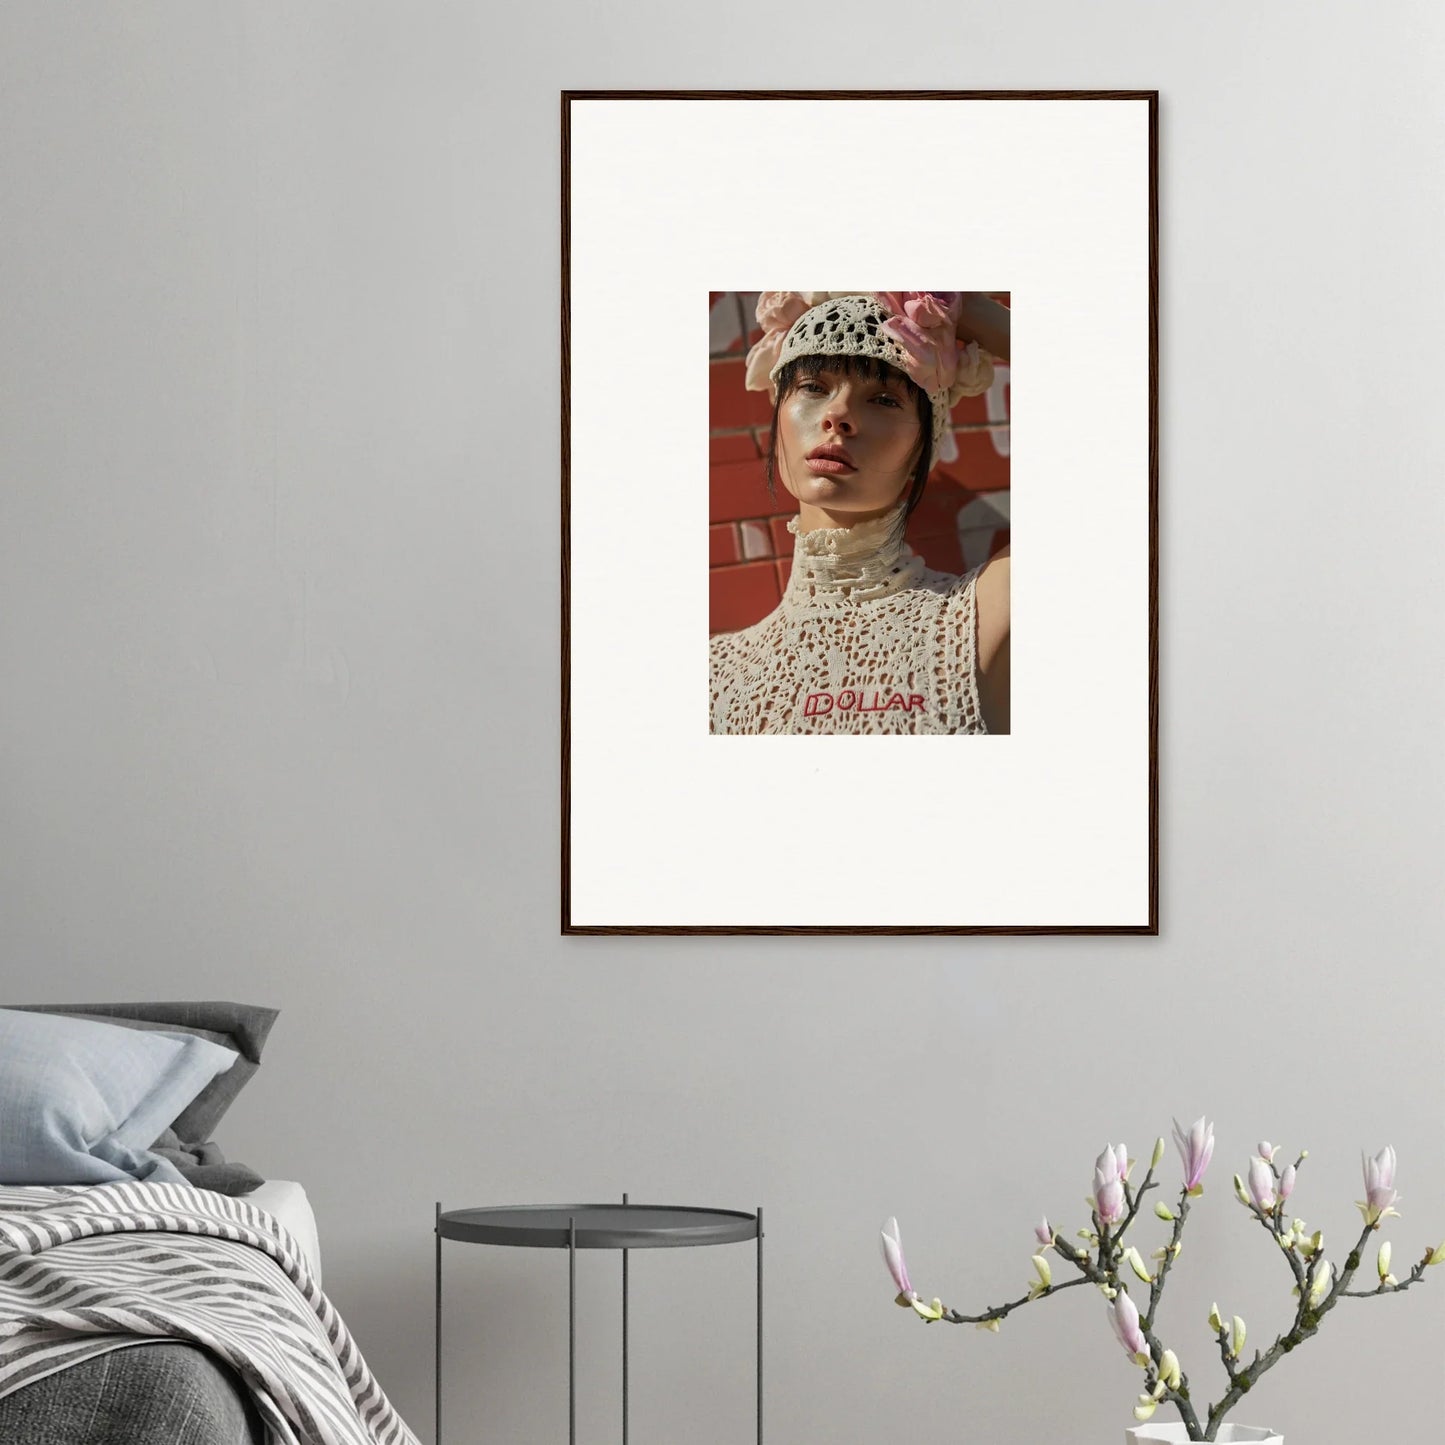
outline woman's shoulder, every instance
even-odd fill
[[[931,593],[945,608],[952,608],[962,604],[972,592],[981,569],[977,568],[961,573],[927,567],[919,572],[912,590]]]
[[[979,566],[970,575],[975,578],[975,588],[980,605],[994,605],[1001,599],[1006,607],[1011,583],[1011,556],[1010,547],[1006,546]]]
[[[924,574],[935,583],[941,582],[951,602],[959,602],[970,596],[981,598],[1001,592],[1007,596],[1010,579],[1008,550],[1006,546],[1000,552],[960,574],[932,572]]]
[[[980,667],[987,673],[1008,642],[1011,632],[1011,561],[1009,548],[1005,547],[976,569],[974,600],[977,622],[977,642]]]

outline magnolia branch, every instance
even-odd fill
[[[1037,1278],[1025,1296],[972,1315],[921,1300],[909,1282],[895,1220],[886,1221],[882,1237],[885,1258],[899,1289],[898,1303],[912,1307],[923,1319],[994,1329],[1014,1310],[1067,1289],[1091,1283],[1111,1301],[1110,1323],[1129,1356],[1144,1370],[1145,1390],[1134,1410],[1135,1418],[1146,1421],[1161,1403],[1175,1407],[1190,1441],[1215,1442],[1224,1418],[1264,1373],[1319,1329],[1323,1319],[1341,1299],[1400,1293],[1419,1282],[1428,1266],[1445,1262],[1445,1242],[1428,1250],[1400,1281],[1389,1273],[1390,1249],[1383,1244],[1375,1262],[1381,1281],[1375,1289],[1350,1290],[1367,1244],[1393,1210],[1395,1153],[1388,1147],[1365,1161],[1364,1230],[1337,1273],[1324,1254],[1322,1232],[1307,1235],[1302,1219],[1285,1220],[1285,1208],[1306,1153],[1282,1171],[1274,1165],[1275,1147],[1261,1142],[1249,1168],[1249,1188],[1235,1175],[1236,1193],[1283,1255],[1294,1278],[1298,1302],[1291,1325],[1267,1349],[1242,1359],[1246,1332],[1239,1316],[1227,1325],[1215,1307],[1209,1320],[1229,1386],[1201,1423],[1192,1401],[1188,1376],[1154,1328],[1168,1276],[1182,1248],[1183,1232],[1213,1150],[1213,1127],[1200,1118],[1187,1135],[1175,1124],[1175,1141],[1184,1164],[1184,1179],[1176,1206],[1156,1205],[1154,1213],[1172,1226],[1167,1243],[1152,1256],[1159,1265],[1151,1272],[1136,1248],[1124,1242],[1141,1209],[1164,1150],[1164,1140],[1158,1140],[1148,1170],[1136,1189],[1127,1180],[1132,1167],[1123,1145],[1108,1145],[1095,1164],[1090,1228],[1077,1231],[1087,1246],[1081,1249],[1061,1238],[1046,1219],[1035,1228],[1041,1252],[1033,1256]],[[1079,1276],[1056,1284],[1045,1254],[1050,1249],[1077,1271]],[[1130,1296],[1128,1277],[1150,1287],[1142,1313]]]
[[[1145,1325],[1152,1325],[1162,1293],[1166,1277],[1183,1244],[1181,1238],[1190,1205],[1189,1189],[1182,1189],[1176,1211],[1170,1239],[1164,1250],[1160,1266],[1151,1285],[1148,1308],[1144,1315]]]
[[[1369,1298],[1384,1294],[1390,1294],[1402,1292],[1420,1280],[1429,1262],[1430,1256],[1428,1250],[1426,1255],[1414,1265],[1407,1277],[1392,1284],[1382,1281],[1374,1290],[1348,1291],[1341,1291],[1341,1297],[1356,1298]]]
[[[1366,1297],[1399,1292],[1419,1280],[1433,1255],[1428,1249],[1405,1281],[1392,1286],[1383,1283],[1373,1291],[1350,1291],[1345,1288],[1359,1268],[1363,1251],[1380,1224],[1376,1222],[1366,1224],[1331,1289],[1317,1303],[1311,1301],[1309,1283],[1302,1284],[1294,1323],[1288,1331],[1278,1336],[1272,1346],[1262,1355],[1257,1352],[1248,1368],[1237,1372],[1231,1370],[1231,1388],[1209,1411],[1209,1427],[1203,1439],[1212,1441],[1224,1416],[1266,1371],[1305,1340],[1317,1333],[1324,1317],[1345,1297]]]
[[[1153,1182],[1154,1167],[1152,1163],[1144,1179],[1136,1193],[1131,1193],[1126,1177],[1122,1183],[1126,1200],[1129,1206],[1128,1211],[1118,1231],[1118,1238],[1122,1236],[1133,1223],[1146,1192],[1156,1187]]]
[[[1049,1286],[1003,1305],[987,1308],[983,1314],[975,1316],[965,1315],[951,1308],[944,1308],[939,1318],[944,1322],[955,1324],[987,1324],[996,1320],[1001,1320],[1014,1310],[1037,1300],[1089,1282],[1085,1279],[1074,1279],[1055,1285]]]

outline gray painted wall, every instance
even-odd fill
[[[221,1132],[232,1153],[311,1191],[335,1299],[403,1411],[430,1436],[432,1205],[611,1195],[767,1208],[771,1440],[875,1442],[904,1431],[1009,1444],[1118,1440],[1138,1385],[1091,1292],[1064,1296],[990,1334],[916,1324],[891,1306],[875,1233],[897,1212],[918,1285],[963,1307],[1021,1293],[1037,1215],[1080,1224],[1094,1154],[1121,1137],[1141,1156],[1171,1115],[1215,1117],[1220,1151],[1162,1323],[1207,1394],[1220,1378],[1203,1322],[1214,1298],[1267,1339],[1289,1313],[1286,1272],[1227,1188],[1260,1136],[1313,1150],[1294,1200],[1337,1245],[1355,1231],[1359,1149],[1397,1146],[1405,1217],[1391,1229],[1398,1259],[1445,1235],[1440,988],[1445,609],[1439,595],[1445,132],[1437,84],[1445,16],[1431,4],[952,4],[898,33],[886,8],[729,6],[710,27],[684,6],[585,11],[445,5],[60,6],[11,2],[0,17],[4,309],[0,497],[0,783],[0,969],[10,998],[240,997],[282,1007],[266,1065]],[[566,86],[1157,87],[1162,93],[1162,911],[1158,940],[563,940],[557,936],[557,91]],[[1283,1426],[1292,1445],[1438,1438],[1445,1278],[1400,1297],[1342,1307],[1310,1350],[1267,1377],[1240,1418]],[[717,1445],[749,1438],[751,1260],[739,1249],[637,1259],[633,1438]],[[451,1421],[490,1441],[559,1440],[565,1430],[565,1260],[456,1246],[451,1255]],[[615,1440],[616,1259],[582,1267],[582,1439]]]

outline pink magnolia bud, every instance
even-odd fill
[[[1249,1193],[1254,1203],[1260,1210],[1267,1211],[1273,1208],[1276,1202],[1274,1175],[1267,1162],[1261,1158],[1254,1158],[1250,1164],[1248,1174],[1248,1185]]]
[[[1284,1170],[1279,1182],[1279,1195],[1281,1200],[1287,1200],[1292,1192],[1296,1178],[1296,1168],[1292,1163]]]
[[[1053,1243],[1054,1235],[1046,1215],[1039,1224],[1035,1226],[1034,1233],[1039,1243],[1046,1246]]]
[[[1363,1165],[1366,1199],[1360,1206],[1368,1223],[1373,1225],[1388,1214],[1396,1213],[1392,1207],[1399,1196],[1393,1185],[1397,1158],[1393,1149],[1388,1145],[1372,1158],[1363,1158]]]
[[[896,1218],[890,1217],[885,1223],[881,1232],[881,1245],[886,1264],[900,1295],[912,1299],[917,1298],[910,1282],[901,1244],[899,1229]]]
[[[1177,1123],[1173,1121],[1173,1136],[1184,1166],[1186,1189],[1193,1189],[1198,1186],[1211,1159],[1214,1146],[1213,1127],[1202,1115],[1191,1127],[1187,1136]]]
[[[1272,1162],[1278,1146],[1273,1146],[1268,1141],[1257,1142],[1256,1151],[1258,1156],[1268,1162]]]
[[[1093,1190],[1095,1208],[1102,1223],[1112,1224],[1124,1216],[1126,1204],[1123,1182],[1124,1171],[1127,1166],[1127,1156],[1124,1146],[1108,1145],[1096,1160]]]
[[[1138,1310],[1127,1293],[1120,1289],[1108,1309],[1110,1324],[1119,1342],[1131,1356],[1148,1355],[1148,1345],[1141,1328]]]
[[[1126,1203],[1122,1181],[1116,1180],[1101,1183],[1096,1175],[1095,1188],[1095,1203],[1100,1221],[1106,1225],[1115,1223],[1125,1215]]]

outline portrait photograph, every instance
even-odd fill
[[[568,92],[562,96],[562,931],[570,933],[1157,933],[1157,96],[1152,92]],[[861,290],[859,284],[951,282],[953,290]]]
[[[877,735],[1009,733],[1008,294],[954,291],[800,292],[710,293],[709,566],[710,730],[715,734]]]

